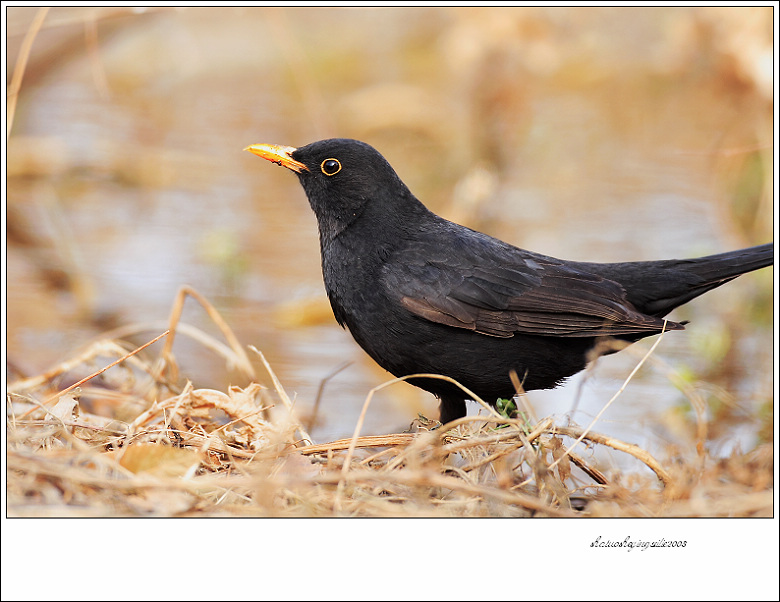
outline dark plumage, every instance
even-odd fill
[[[527,390],[552,388],[585,367],[597,343],[617,339],[628,343],[667,330],[682,330],[684,324],[662,319],[673,309],[741,274],[773,264],[773,243],[695,259],[600,264],[560,260],[518,248],[434,215],[410,192],[386,160],[373,147],[355,140],[328,139],[297,148],[260,144],[246,149],[296,172],[318,221],[324,281],[335,317],[375,361],[397,377],[421,372],[449,375],[490,403],[515,393],[509,374],[515,370]],[[410,381],[440,398],[442,423],[466,415],[465,394],[453,384],[437,379],[417,379]]]

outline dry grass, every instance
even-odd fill
[[[252,348],[271,375],[273,390],[260,385],[247,355],[207,301],[189,289],[184,289],[174,305],[165,347],[157,358],[114,339],[101,340],[43,375],[9,384],[7,394],[7,509],[9,516],[232,516],[321,517],[344,516],[401,517],[748,516],[771,516],[773,499],[773,447],[768,445],[718,461],[700,455],[699,462],[662,464],[641,448],[586,429],[556,426],[550,418],[531,424],[502,417],[486,405],[487,415],[462,418],[443,428],[421,417],[410,432],[380,436],[360,436],[361,424],[375,391],[403,379],[388,382],[369,394],[353,438],[315,445],[293,412],[291,402],[263,356]],[[171,345],[175,332],[191,336],[244,370],[249,384],[224,391],[196,389],[189,381],[179,385]],[[177,322],[186,294],[198,299],[224,331],[228,346]],[[630,455],[650,469],[623,474],[591,464],[593,447],[607,447]],[[113,361],[117,365],[107,371],[93,369]],[[76,383],[61,389],[62,381]]]

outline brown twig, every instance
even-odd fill
[[[629,454],[646,464],[654,472],[666,487],[672,482],[671,476],[649,452],[634,444],[630,444],[611,437],[576,427],[556,427],[556,432],[566,435],[579,441],[586,439],[595,443],[598,443]]]
[[[359,437],[355,444],[355,448],[382,447],[389,447],[404,446],[408,445],[416,439],[418,435],[417,433],[399,433],[395,434],[372,436],[365,436]],[[305,455],[310,455],[324,453],[331,451],[339,451],[348,450],[353,441],[353,437],[348,439],[340,439],[329,443],[319,444],[310,444],[293,450],[299,452]]]

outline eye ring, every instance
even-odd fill
[[[329,158],[324,160],[321,164],[321,172],[328,176],[332,176],[338,173],[342,169],[342,165],[337,159],[333,158]]]

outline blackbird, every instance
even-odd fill
[[[265,144],[250,145],[246,150],[296,172],[318,222],[324,283],[336,320],[378,364],[396,376],[429,373],[450,376],[489,403],[516,394],[509,373],[516,372],[525,390],[553,388],[585,367],[593,357],[665,330],[682,330],[685,323],[663,320],[672,309],[743,274],[773,264],[773,243],[694,259],[604,263],[566,261],[524,250],[445,219],[429,211],[405,185],[384,157],[370,145],[351,139],[326,139],[298,148]],[[454,384],[440,379],[418,378],[409,381],[439,398],[441,423],[466,415],[466,393]]]

